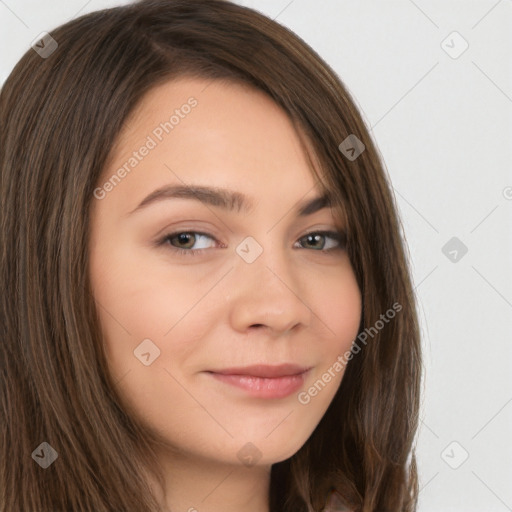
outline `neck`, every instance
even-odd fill
[[[269,512],[268,499],[269,495],[271,466],[246,466],[239,464],[230,464],[214,460],[173,453],[165,458],[161,464],[165,480],[165,487],[163,491],[150,477],[149,482],[162,506],[162,510],[166,512],[182,511],[187,512],[241,512]]]

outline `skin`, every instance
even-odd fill
[[[329,206],[301,219],[294,213],[298,203],[321,194],[298,135],[286,114],[265,93],[233,83],[184,78],[157,86],[147,94],[123,129],[99,187],[142,145],[157,126],[192,96],[199,102],[103,199],[93,199],[90,240],[90,274],[94,296],[97,302],[109,366],[125,406],[163,440],[159,455],[166,479],[165,489],[154,489],[162,505],[175,511],[267,512],[271,465],[289,458],[301,448],[320,421],[341,383],[342,370],[306,405],[299,403],[297,393],[308,389],[350,347],[357,334],[361,315],[361,294],[344,245],[327,236],[308,242],[306,235],[312,231],[345,229]],[[289,362],[312,367],[301,389],[284,398],[260,399],[213,378],[206,370],[265,363],[274,364]],[[145,197],[163,185],[183,183],[222,187],[245,194],[255,203],[252,213],[229,211],[191,199],[177,198],[158,201],[130,214]],[[151,339],[161,354],[147,367],[133,353],[144,339]],[[247,236],[253,237],[264,251],[250,264],[235,251]],[[156,245],[166,234],[193,231],[189,239],[178,238]],[[237,455],[244,446],[257,463],[244,464]],[[193,256],[174,253],[172,248],[206,249]],[[208,233],[210,238],[192,234],[196,231]],[[335,249],[322,253],[322,247]]]

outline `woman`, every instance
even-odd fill
[[[154,511],[158,510],[280,512],[353,510],[362,511],[415,511],[418,489],[413,445],[418,419],[421,358],[415,302],[395,206],[378,153],[347,90],[326,63],[292,32],[253,10],[220,0],[149,0],[85,15],[52,31],[40,44],[51,51],[27,51],[7,80],[0,94],[1,245],[2,255],[1,360],[2,406],[0,511]]]

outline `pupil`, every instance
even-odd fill
[[[186,244],[188,240],[191,236],[191,234],[187,233],[183,233],[179,235],[178,236],[179,242],[182,243]]]
[[[318,242],[318,238],[322,235],[318,235],[319,234],[315,235],[308,235],[308,244],[310,241],[314,244],[316,242]]]

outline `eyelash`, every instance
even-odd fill
[[[210,249],[185,249],[174,247],[169,242],[174,238],[182,234],[193,234],[207,237],[217,242],[217,240],[211,235],[207,233],[196,231],[178,231],[176,232],[167,234],[157,242],[158,246],[168,245],[171,251],[179,255],[194,256]],[[326,254],[330,253],[337,250],[344,250],[346,243],[346,233],[343,231],[312,231],[299,238],[300,240],[312,235],[319,235],[334,239],[338,242],[338,247],[327,249],[312,250]]]

